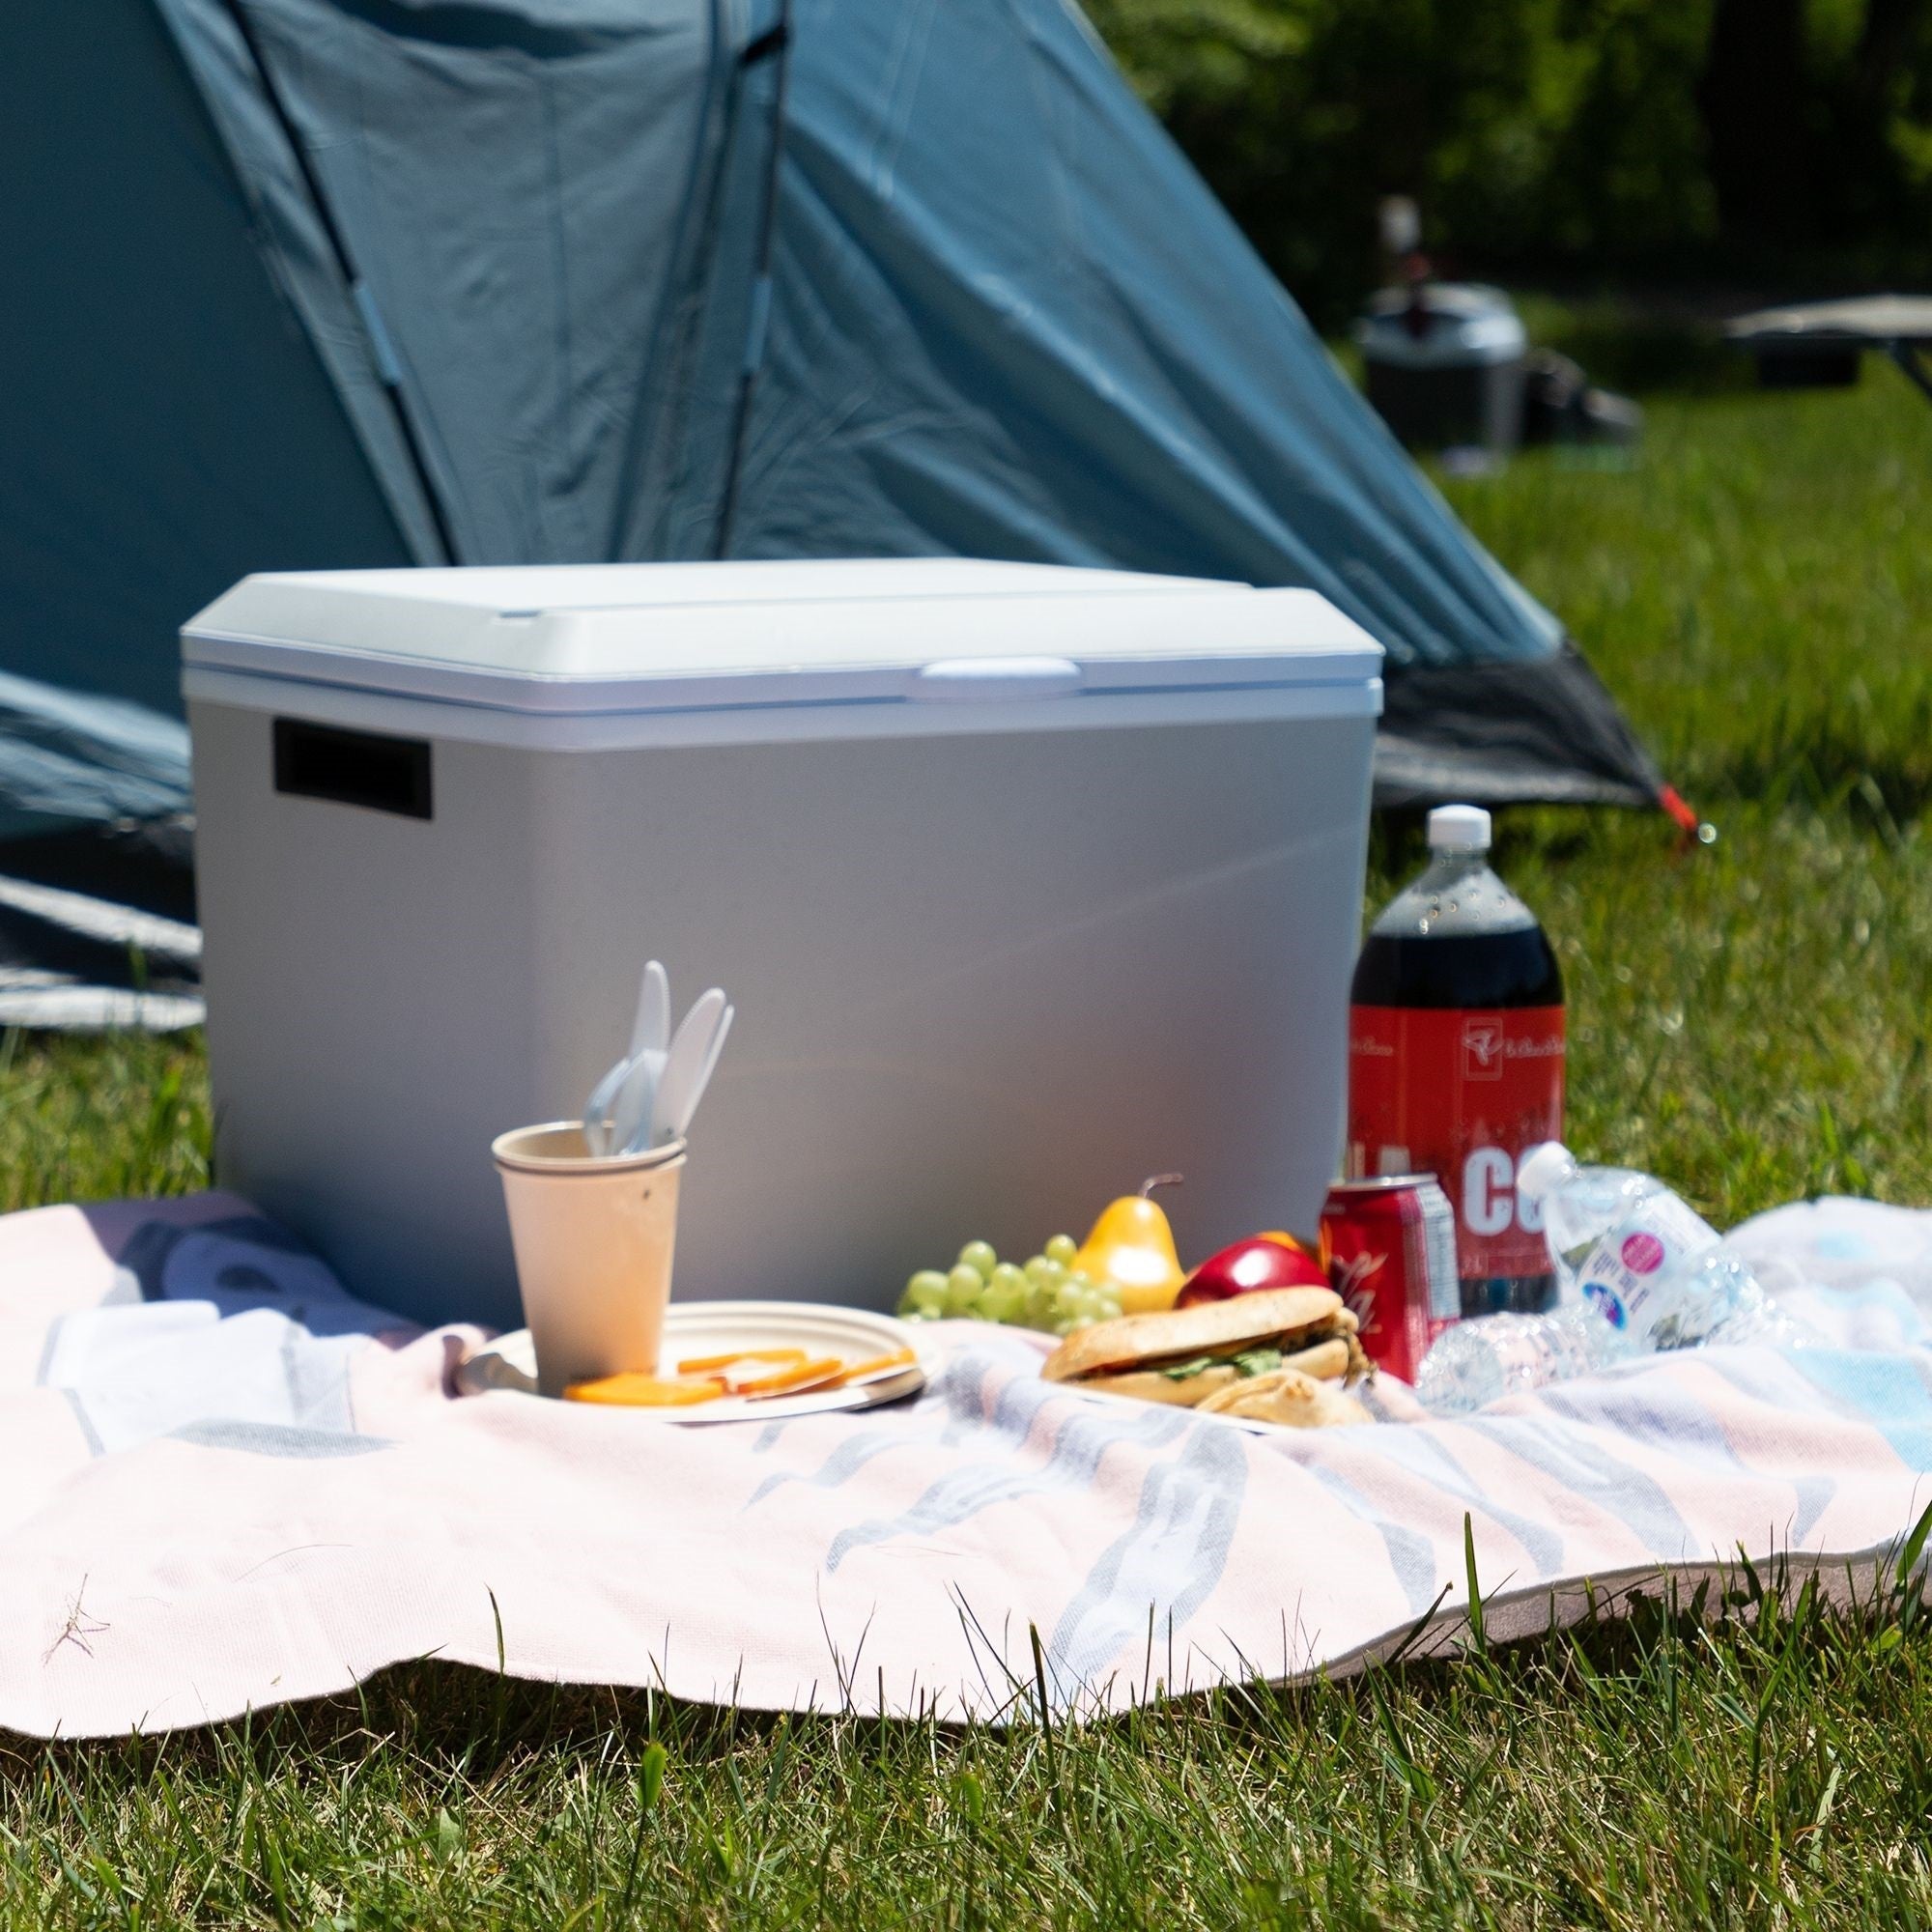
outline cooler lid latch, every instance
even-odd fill
[[[938,660],[922,667],[911,679],[910,696],[917,701],[946,703],[991,703],[1076,695],[1084,688],[1082,667],[1070,660],[1050,656],[1008,656]]]

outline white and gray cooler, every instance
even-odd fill
[[[1171,1202],[1185,1256],[1269,1225],[1311,1229],[1342,1142],[1347,990],[1358,931],[1380,651],[1315,593],[1046,567],[909,560],[398,571],[250,577],[185,629],[218,1176],[314,1242],[358,1294],[421,1319],[516,1320],[515,1279],[490,1139],[509,1126],[580,1114],[586,1090],[626,1043],[642,960],[665,958],[678,1009],[716,982],[737,1003],[736,1027],[692,1136],[675,1270],[680,1297],[804,1297],[886,1307],[915,1267],[946,1263],[969,1236],[1022,1257],[1159,1170],[1187,1176]]]

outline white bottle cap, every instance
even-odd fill
[[[1533,1202],[1541,1201],[1559,1187],[1577,1172],[1577,1164],[1569,1150],[1560,1143],[1551,1141],[1537,1145],[1524,1153],[1517,1167],[1516,1183],[1519,1196]]]
[[[1470,805],[1453,804],[1433,809],[1428,815],[1428,842],[1431,850],[1488,850],[1492,842],[1492,816],[1487,810]]]

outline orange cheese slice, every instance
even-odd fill
[[[749,1397],[766,1396],[791,1392],[838,1378],[844,1372],[845,1365],[839,1357],[826,1357],[793,1363],[768,1376],[733,1382],[729,1391],[735,1395]]]
[[[566,1386],[565,1400],[615,1406],[692,1406],[721,1399],[726,1392],[726,1384],[719,1378],[688,1379],[665,1378],[637,1372],[628,1372]]]
[[[761,1350],[742,1350],[707,1356],[680,1360],[676,1366],[679,1375],[703,1375],[726,1369],[739,1362],[752,1362],[771,1364],[791,1364],[807,1361],[809,1352],[803,1349],[781,1348]]]
[[[886,1371],[911,1365],[918,1358],[910,1346],[851,1364],[843,1369],[836,1378],[838,1385],[847,1385]]]

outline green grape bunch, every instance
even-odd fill
[[[923,1268],[911,1276],[897,1304],[897,1316],[908,1321],[969,1319],[1037,1329],[1060,1336],[1122,1314],[1119,1289],[1111,1280],[1095,1280],[1071,1265],[1078,1248],[1071,1236],[1058,1234],[1022,1265],[1001,1262],[991,1245],[981,1240],[968,1241],[951,1269]]]

